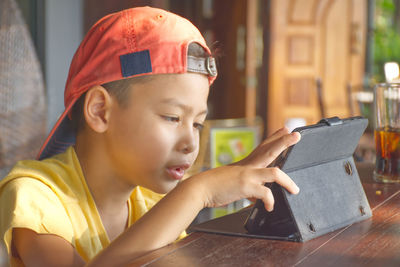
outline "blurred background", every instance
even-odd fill
[[[400,0],[394,0],[186,0],[68,0],[16,0],[32,38],[44,77],[47,108],[47,132],[63,109],[63,90],[70,61],[79,43],[92,24],[106,14],[130,7],[147,5],[166,9],[190,19],[205,36],[208,42],[219,54],[219,76],[211,92],[209,104],[210,111],[209,119],[241,118],[262,117],[265,128],[264,136],[298,117],[298,123],[304,122],[308,124],[317,122],[321,117],[336,116],[345,117],[361,112],[351,93],[368,89],[376,82],[385,80],[384,69],[385,62],[400,62]]]
[[[63,109],[63,90],[71,58],[80,41],[93,23],[106,14],[126,8],[147,5],[163,8],[179,14],[191,20],[205,36],[210,46],[220,52],[219,76],[211,92],[209,104],[210,111],[209,119],[241,118],[259,116],[265,122],[265,134],[270,133],[294,118],[303,118],[307,124],[316,122],[323,116],[349,116],[360,111],[353,103],[349,92],[366,89],[376,82],[385,80],[384,69],[385,62],[400,62],[400,0],[188,0],[184,1],[172,0],[16,0],[33,40],[44,76],[47,107],[47,131],[52,126]]]
[[[219,76],[212,88],[209,100],[209,120],[218,120],[221,127],[225,127],[224,119],[245,119],[241,126],[254,126],[255,120],[260,130],[256,139],[260,140],[284,125],[290,128],[318,122],[321,118],[335,116],[344,117],[363,115],[370,119],[370,131],[373,122],[371,106],[373,85],[379,82],[396,81],[399,75],[398,64],[400,60],[400,0],[185,0],[32,0],[0,0],[0,10],[3,14],[0,18],[4,25],[6,16],[16,16],[20,27],[24,26],[31,44],[30,48],[40,70],[34,69],[43,80],[41,88],[35,89],[44,100],[39,103],[29,102],[33,107],[44,106],[40,120],[29,127],[28,118],[24,124],[28,129],[10,131],[11,138],[18,138],[15,132],[32,133],[36,128],[38,135],[34,141],[21,137],[20,146],[29,147],[29,151],[16,149],[17,144],[0,146],[0,167],[9,165],[21,158],[34,157],[44,137],[50,130],[63,110],[63,91],[71,59],[81,40],[92,24],[108,13],[131,7],[148,5],[169,10],[190,19],[202,32],[208,43],[219,56],[218,64]],[[6,85],[0,88],[5,104],[10,105],[10,96],[16,90],[10,90],[4,98]],[[11,151],[21,151],[8,161],[2,160],[1,154],[11,156]],[[9,144],[5,132],[0,132],[1,143]],[[12,118],[7,126],[21,120],[22,114],[18,119]],[[8,116],[3,114],[15,107],[11,107],[0,112],[0,116]],[[8,61],[12,68],[15,57]],[[1,71],[9,76],[10,70]],[[30,69],[21,72],[31,73]],[[3,27],[2,33],[9,28]],[[14,39],[15,44],[22,43]]]
[[[190,1],[168,0],[68,0],[16,0],[30,31],[43,72],[46,87],[47,111],[47,131],[52,126],[63,109],[63,90],[71,58],[80,41],[93,23],[106,14],[126,8],[147,5],[163,8],[179,14],[191,20],[206,37],[209,45],[220,51],[219,70],[220,74],[213,88],[210,98],[210,119],[217,119],[259,116],[264,119],[266,132],[271,133],[293,117],[301,117],[308,123],[317,122],[321,116],[321,101],[326,116],[336,115],[341,116],[351,115],[347,93],[348,87],[370,86],[371,79],[382,79],[383,63],[400,59],[400,50],[395,48],[400,46],[399,27],[399,0],[378,0],[374,1],[360,0],[282,0],[278,1],[258,0],[194,0]]]

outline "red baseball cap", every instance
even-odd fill
[[[68,115],[71,109],[80,96],[93,86],[107,83],[113,81],[144,75],[195,72],[207,75],[211,86],[217,75],[216,64],[203,37],[197,28],[187,19],[161,9],[146,7],[139,7],[124,10],[104,17],[97,22],[88,32],[76,52],[72,60],[65,88],[64,97],[65,109],[45,141],[37,157],[40,160],[65,151],[67,147],[75,143],[75,134]],[[187,56],[188,47],[191,42],[199,43],[211,56],[207,59]]]

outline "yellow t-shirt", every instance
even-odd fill
[[[66,152],[42,161],[28,160],[18,162],[5,179],[0,182],[0,233],[4,238],[7,249],[10,256],[12,228],[27,228],[39,233],[58,235],[72,244],[83,259],[87,261],[91,259],[110,243],[91,194],[85,180],[77,157],[73,147],[69,147]],[[129,212],[128,222],[130,226],[161,199],[163,195],[157,194],[144,188],[136,186],[128,202]],[[13,263],[17,259],[11,259]]]

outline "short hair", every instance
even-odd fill
[[[137,84],[143,83],[148,81],[152,79],[154,75],[146,75],[114,81],[103,84],[102,85],[110,94],[116,98],[117,102],[120,107],[127,107],[128,103],[130,89]],[[71,110],[71,119],[72,127],[76,135],[84,126],[85,122],[83,111],[84,103],[86,95],[86,91],[75,103]],[[188,56],[192,56],[202,58],[207,58],[210,56],[207,52],[202,46],[197,43],[189,43],[188,52]]]

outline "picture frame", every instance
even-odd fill
[[[210,131],[210,167],[213,168],[219,167],[225,165],[239,161],[247,156],[258,145],[259,141],[258,131],[257,127],[248,126],[246,127],[226,127],[222,128],[220,127],[212,128]]]
[[[210,120],[205,120],[204,127],[200,135],[200,144],[198,156],[193,166],[188,170],[187,175],[190,176],[205,170],[231,163],[241,159],[248,155],[261,141],[264,128],[262,119],[258,116],[253,119],[241,118],[228,119]],[[231,152],[232,157],[232,161],[228,163],[228,161],[218,161],[218,153],[222,151],[218,146],[232,146],[240,142],[245,146],[242,148],[236,148],[235,153]],[[232,145],[228,143],[233,143]]]

